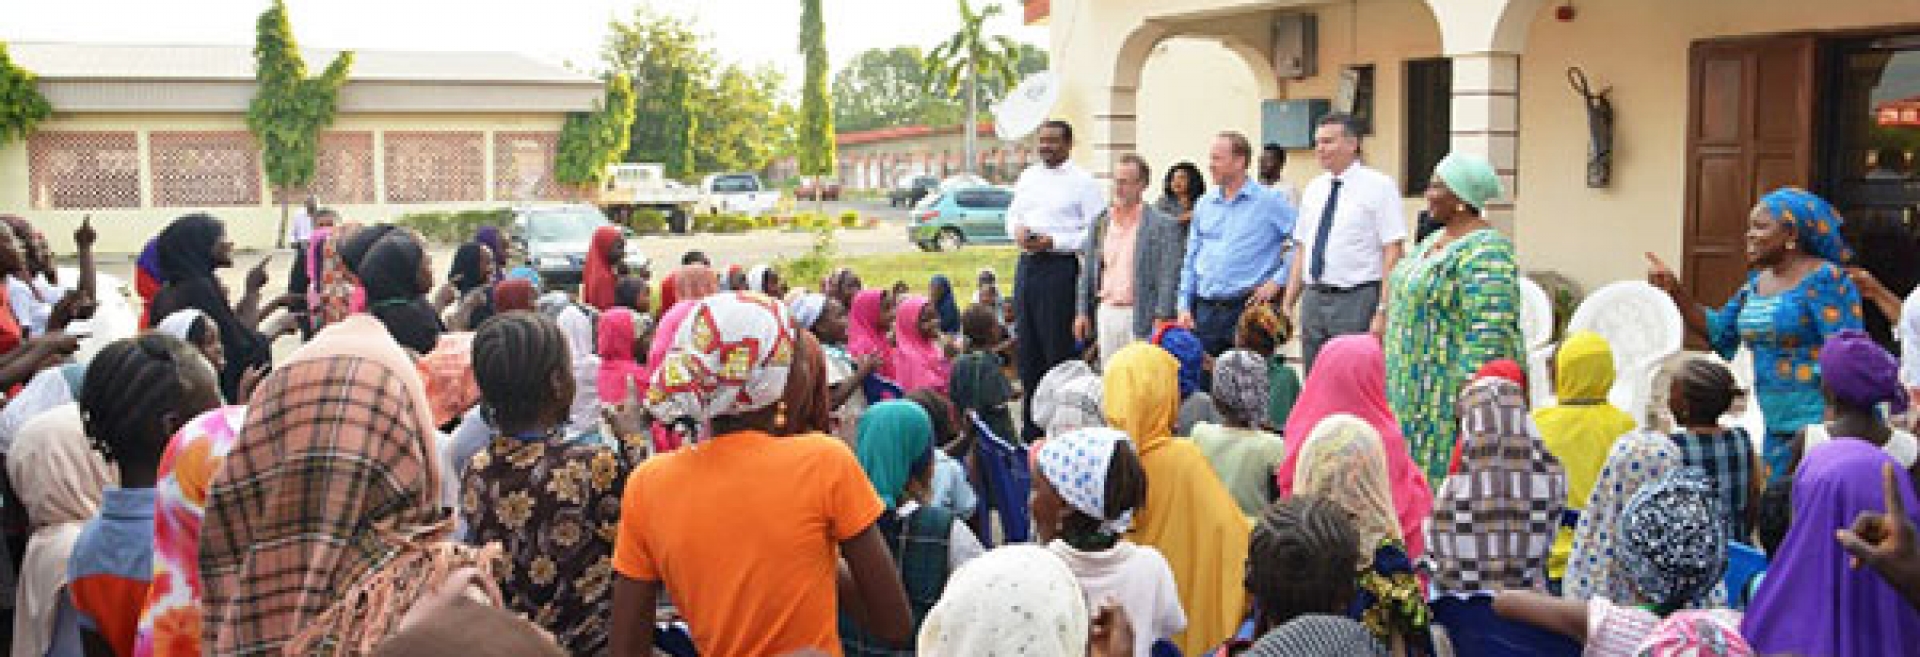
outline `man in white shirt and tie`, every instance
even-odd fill
[[[1078,257],[1093,221],[1106,208],[1106,197],[1099,182],[1090,173],[1067,161],[1072,145],[1072,127],[1064,121],[1054,120],[1041,125],[1037,137],[1037,151],[1042,161],[1025,169],[1016,181],[1013,200],[1006,214],[1007,233],[1023,251],[1017,266],[1014,297],[1017,341],[1016,365],[1026,394],[1022,403],[1026,438],[1036,438],[1041,434],[1031,415],[1031,394],[1041,379],[1056,364],[1078,356],[1072,330],[1080,265]]]
[[[1294,239],[1298,246],[1282,307],[1293,317],[1302,337],[1303,367],[1310,370],[1321,346],[1335,336],[1365,332],[1381,335],[1388,301],[1383,295],[1382,282],[1400,259],[1407,230],[1398,186],[1392,178],[1359,162],[1361,136],[1353,117],[1331,113],[1319,121],[1315,133],[1315,156],[1324,171],[1303,189]]]

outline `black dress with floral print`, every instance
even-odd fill
[[[563,648],[573,655],[604,655],[608,650],[612,579],[611,557],[624,482],[632,467],[613,449],[550,436],[535,438],[497,437],[472,459],[462,480],[462,507],[470,544],[500,543],[508,562],[498,581],[507,606],[552,633]]]

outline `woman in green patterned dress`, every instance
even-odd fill
[[[1438,164],[1425,196],[1431,217],[1444,226],[1420,242],[1396,267],[1388,279],[1388,321],[1383,339],[1388,374],[1387,397],[1402,425],[1415,459],[1425,470],[1431,483],[1444,481],[1457,431],[1456,401],[1465,382],[1485,363],[1502,358],[1525,362],[1519,323],[1519,293],[1513,243],[1483,218],[1487,202],[1503,194],[1501,184],[1493,167],[1476,156],[1453,152]]]

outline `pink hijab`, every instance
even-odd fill
[[[603,403],[616,404],[623,403],[636,395],[644,395],[648,372],[635,361],[633,348],[636,329],[634,312],[622,307],[614,307],[600,315],[597,334],[597,351],[601,358],[597,379],[598,397]]]
[[[1380,435],[1387,458],[1394,505],[1410,557],[1417,558],[1424,553],[1424,525],[1432,509],[1432,492],[1420,467],[1413,462],[1399,422],[1386,400],[1384,355],[1379,340],[1368,334],[1340,336],[1326,343],[1320,351],[1284,428],[1287,455],[1277,473],[1277,484],[1282,496],[1290,496],[1299,453],[1309,434],[1324,419],[1335,414],[1349,414],[1368,422]]]
[[[880,323],[884,311],[885,291],[873,289],[859,291],[854,297],[849,313],[848,340],[848,352],[855,356],[880,355],[884,360],[889,351],[885,327]]]
[[[898,307],[894,323],[895,349],[892,360],[894,376],[903,391],[908,392],[923,389],[929,389],[944,393],[947,389],[951,366],[942,348],[921,333],[918,318],[930,302],[927,297],[920,295],[906,295]]]

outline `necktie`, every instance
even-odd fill
[[[1310,283],[1321,283],[1325,264],[1325,256],[1330,230],[1339,198],[1342,181],[1336,178],[1332,182],[1332,186],[1317,229],[1310,262]]]

